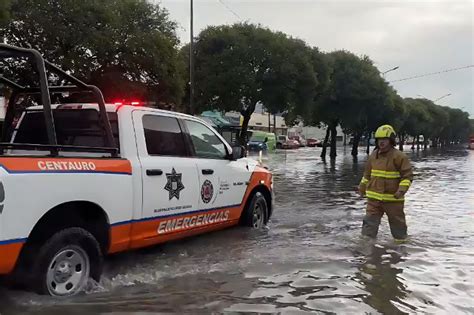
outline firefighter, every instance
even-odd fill
[[[387,214],[392,235],[397,242],[403,242],[407,237],[407,228],[404,210],[404,197],[412,182],[413,176],[411,164],[406,155],[395,148],[396,143],[395,139],[396,135],[394,128],[389,125],[383,125],[377,129],[375,136],[377,144],[376,148],[367,161],[363,177],[359,186],[359,191],[362,196],[366,196],[368,200],[366,214],[363,220],[362,234],[369,237],[375,238],[377,235],[381,219],[384,213]]]

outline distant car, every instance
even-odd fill
[[[308,139],[307,140],[307,146],[310,147],[322,146],[322,145],[321,141],[320,141],[316,139],[310,138]]]
[[[261,131],[256,131],[252,130],[250,131],[249,131],[251,136],[249,141],[254,142],[265,142],[266,144],[267,150],[268,152],[272,152],[276,149],[277,145],[277,139],[274,133],[272,133]]]
[[[282,145],[282,149],[298,149],[300,147],[300,143],[298,141],[290,139],[289,139],[284,143]]]
[[[259,152],[261,151],[266,152],[268,148],[266,143],[263,141],[249,141],[248,144],[248,150],[251,152]]]
[[[305,147],[307,145],[307,141],[305,139],[302,135],[298,135],[290,137],[291,140],[294,140],[298,142],[300,147]]]
[[[277,138],[276,144],[276,148],[278,149],[282,149],[284,144],[290,139],[285,135],[279,135]]]

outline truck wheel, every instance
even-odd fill
[[[261,229],[266,223],[268,215],[268,206],[265,198],[261,192],[256,192],[252,198],[248,206],[245,210],[243,216],[242,225],[250,227],[257,229]]]
[[[55,296],[71,296],[83,291],[88,282],[89,278],[99,281],[102,270],[103,259],[99,244],[92,234],[82,228],[75,227],[62,230],[55,234],[41,246],[37,258],[35,259],[37,263],[34,269],[34,289],[40,294]]]

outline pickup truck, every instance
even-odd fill
[[[148,246],[237,225],[260,228],[267,223],[272,213],[272,174],[258,162],[245,158],[242,147],[232,147],[211,127],[197,117],[139,106],[106,104],[98,91],[51,65],[53,70],[75,83],[74,92],[80,88],[89,89],[101,97],[97,103],[50,104],[48,96],[68,89],[47,86],[43,81],[40,89],[24,88],[0,77],[0,81],[18,90],[12,97],[40,93],[44,104],[24,108],[18,113],[15,99],[10,99],[0,149],[0,275],[16,275],[32,289],[41,294],[56,296],[71,296],[83,290],[89,278],[99,281],[105,255]],[[9,53],[18,49],[2,45]]]

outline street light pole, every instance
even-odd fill
[[[385,77],[385,74],[389,72],[394,71],[400,68],[398,67],[400,66],[397,66],[393,68],[386,71],[382,72],[382,76]]]
[[[446,97],[451,95],[451,93],[449,93],[447,94],[442,96],[433,101],[434,102],[436,102]]]
[[[188,114],[193,114],[194,108],[194,46],[193,25],[193,0],[190,0],[190,38],[189,65],[190,71],[189,69],[190,81],[190,89],[189,91],[190,93],[189,98],[190,96],[189,103]]]
[[[447,94],[446,94],[432,101],[434,103],[444,98],[452,95],[453,94],[449,93]],[[425,98],[423,99],[430,100],[429,98],[423,95],[419,94],[416,95]]]

